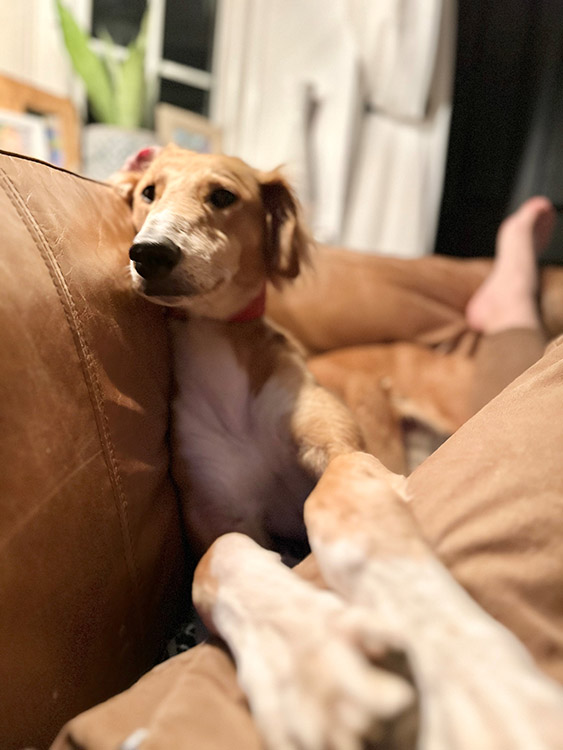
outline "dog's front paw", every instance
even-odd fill
[[[355,750],[398,738],[386,747],[414,747],[416,731],[416,693],[407,679],[374,663],[374,659],[385,667],[393,649],[392,639],[378,631],[368,611],[347,606],[333,593],[320,590],[300,579],[280,563],[277,556],[262,549],[242,535],[230,534],[218,540],[203,560],[196,576],[195,598],[205,611],[206,618],[229,644],[236,661],[239,682],[245,691],[253,714],[269,750],[330,750]]]

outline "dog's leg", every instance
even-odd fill
[[[290,432],[297,447],[299,463],[316,479],[320,478],[331,461],[338,456],[363,451],[363,439],[357,423],[348,408],[335,396],[323,387],[319,385],[310,377],[295,393],[290,422]],[[377,460],[382,477],[398,489],[404,484],[405,478],[388,470],[381,462]]]
[[[430,750],[563,749],[563,689],[539,671],[519,641],[501,625],[486,614],[453,579],[424,543],[408,508],[380,477],[380,466],[365,453],[341,457],[333,462],[306,503],[305,516],[311,545],[323,576],[330,587],[355,606],[368,607],[372,613],[372,621],[394,633],[405,646],[421,696],[422,728],[419,747]]]
[[[356,640],[357,633],[371,625],[369,655],[383,657],[393,639],[379,637],[367,613],[345,604],[333,593],[321,590],[302,580],[280,563],[276,554],[264,550],[242,534],[229,534],[218,539],[202,559],[196,571],[193,595],[198,609],[209,627],[220,634],[229,645],[236,661],[239,681],[246,692],[254,717],[270,750],[359,750],[366,747],[362,739],[367,737],[379,748],[414,748],[416,733],[416,693],[407,679],[371,665],[364,644]]]
[[[362,438],[358,427],[347,407],[329,392],[311,380],[296,393],[291,416],[290,429],[293,439],[297,445],[299,462],[311,475],[318,479],[323,473],[331,459],[337,456],[362,449]]]

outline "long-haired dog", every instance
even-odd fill
[[[259,172],[238,159],[220,155],[204,155],[169,146],[163,149],[145,149],[130,159],[112,179],[131,204],[136,236],[130,251],[132,283],[136,291],[152,301],[177,310],[171,323],[175,369],[176,392],[173,406],[174,474],[183,493],[186,527],[196,553],[202,553],[219,536],[228,531],[241,531],[265,547],[286,550],[305,541],[302,504],[332,457],[362,448],[358,429],[345,406],[315,382],[296,343],[264,317],[266,285],[295,278],[309,254],[311,241],[301,219],[298,203],[279,171]]]
[[[377,459],[362,452],[358,432],[346,408],[314,381],[297,346],[263,317],[266,283],[295,278],[310,246],[294,196],[278,172],[260,173],[235,158],[201,155],[169,147],[139,152],[114,179],[131,203],[137,235],[130,251],[133,285],[141,295],[182,312],[172,323],[176,381],[174,424],[176,476],[183,493],[187,532],[198,553],[205,553],[195,572],[194,601],[207,624],[228,642],[237,663],[238,675],[268,750],[358,750],[362,747],[434,750],[478,748],[560,748],[563,734],[563,690],[540,673],[517,640],[481,610],[455,582],[425,543],[403,499],[405,479],[386,470]],[[302,580],[259,545],[291,552],[292,545],[304,541],[303,504],[305,520],[316,562],[331,591],[323,591]],[[407,657],[407,668],[397,652]]]

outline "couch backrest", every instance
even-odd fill
[[[128,285],[127,251],[134,233],[127,206],[111,187],[20,157],[0,153],[0,748],[45,747],[68,717],[126,687],[155,660],[185,598],[181,530],[177,502],[169,476],[167,436],[170,375],[168,346],[162,310],[132,295]]]

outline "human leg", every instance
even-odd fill
[[[431,346],[455,342],[467,328],[464,309],[471,296],[484,280],[490,270],[491,260],[471,260],[432,256],[409,260],[362,253],[340,248],[321,246],[314,256],[312,266],[304,270],[298,279],[281,289],[268,288],[267,313],[275,321],[291,332],[314,354],[342,347],[396,341],[414,341]]]
[[[466,318],[469,327],[482,334],[475,356],[475,376],[470,405],[471,411],[475,412],[494,397],[509,383],[540,358],[547,342],[538,307],[539,277],[537,260],[550,240],[555,220],[555,212],[548,198],[537,196],[527,201],[501,224],[497,237],[494,262],[490,273],[470,299],[466,309]]]
[[[498,231],[495,252],[495,259],[490,274],[471,298],[466,309],[467,322],[472,329],[490,335],[510,329],[521,328],[541,329],[541,321],[537,303],[538,287],[538,277],[537,260],[551,239],[555,221],[555,209],[547,198],[537,196],[528,200],[502,223]]]

